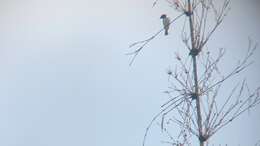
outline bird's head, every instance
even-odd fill
[[[166,14],[162,14],[160,18],[161,19],[162,19],[166,18]]]

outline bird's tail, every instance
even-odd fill
[[[165,30],[165,35],[168,35],[168,30]]]

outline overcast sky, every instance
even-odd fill
[[[169,98],[163,92],[168,87],[166,70],[174,63],[174,52],[182,50],[179,35],[182,24],[182,20],[173,25],[170,31],[170,35],[166,38],[162,34],[144,49],[132,67],[128,66],[130,57],[124,54],[132,50],[127,47],[133,42],[144,39],[154,33],[161,28],[161,22],[159,18],[162,13],[167,13],[170,17],[174,17],[178,14],[171,10],[165,2],[159,3],[157,7],[152,8],[153,0],[112,0],[108,1],[80,0],[0,0],[0,139],[0,146],[134,146],[140,146],[147,125],[154,114],[158,112],[160,105]],[[223,70],[227,69],[241,57],[247,47],[247,37],[251,36],[254,40],[260,42],[260,31],[259,0],[233,0],[231,11],[221,27],[216,33],[210,44],[213,50],[223,46],[228,50]],[[260,138],[260,105],[248,114],[243,115],[211,139],[214,144],[228,144],[233,146],[242,145],[253,146]],[[258,49],[252,59],[256,62],[242,76],[248,79],[250,87],[254,88],[260,85],[260,49]],[[160,132],[156,128],[148,139],[148,146],[155,146],[159,142]]]

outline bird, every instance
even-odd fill
[[[162,18],[163,27],[164,25],[165,35],[168,35],[168,32],[170,24],[170,20],[169,16],[168,18],[166,14],[162,14],[160,18],[161,20]]]

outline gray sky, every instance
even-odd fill
[[[0,146],[70,146],[74,145],[81,146],[140,146],[146,126],[154,114],[158,112],[160,105],[169,97],[161,92],[166,90],[168,85],[165,70],[174,63],[174,52],[182,49],[179,40],[179,31],[182,25],[182,20],[173,25],[168,38],[161,35],[145,48],[132,67],[128,66],[130,57],[123,55],[129,51],[128,45],[135,41],[141,40],[157,31],[161,27],[160,14],[166,13],[173,17],[177,15],[163,1],[157,7],[151,8],[153,1],[147,0],[114,0],[110,1],[70,0],[0,0],[0,7],[0,90]],[[250,36],[260,43],[260,31],[259,0],[233,0],[232,8],[227,18],[210,43],[213,50],[224,46],[227,50],[226,63],[222,68],[228,70],[232,64],[243,55],[247,46],[247,37]],[[212,142],[216,144],[245,145],[251,146],[260,139],[260,105],[249,114],[245,114],[212,138]],[[246,76],[252,88],[260,84],[259,72],[260,62],[260,52],[258,48],[253,59],[255,63],[242,76]],[[159,130],[154,129],[148,139],[148,145],[152,146],[157,144],[161,135]]]

